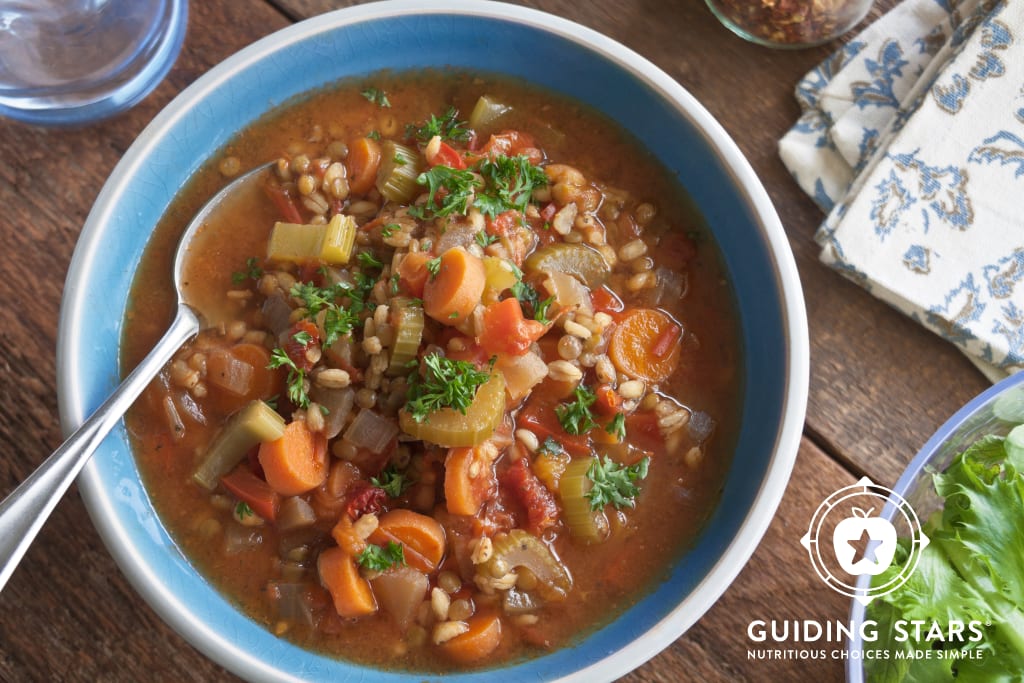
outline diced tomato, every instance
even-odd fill
[[[552,493],[536,476],[530,468],[526,457],[522,457],[501,475],[501,483],[523,507],[527,516],[526,529],[535,535],[539,535],[557,523],[559,516],[558,507]]]
[[[378,514],[383,510],[388,498],[387,493],[382,489],[371,484],[363,479],[352,485],[347,495],[346,508],[346,513],[353,521],[366,514]]]
[[[657,415],[651,411],[639,411],[627,416],[625,420],[626,433],[631,444],[636,447],[645,451],[656,451],[663,447],[664,439],[659,428]]]
[[[507,130],[497,134],[492,134],[485,145],[478,152],[484,156],[501,154],[509,156],[513,156],[531,149],[537,150],[534,138],[527,133],[515,130]]]
[[[560,403],[557,396],[551,395],[539,388],[534,390],[527,402],[517,416],[517,426],[526,428],[533,432],[542,444],[549,437],[553,438],[569,453],[574,456],[590,456],[592,451],[589,438],[586,434],[576,435],[568,434],[562,427],[555,412],[555,407]]]
[[[682,334],[682,328],[679,324],[672,323],[666,327],[662,334],[657,338],[651,348],[651,355],[660,359],[665,357],[679,340]]]
[[[297,368],[305,372],[311,371],[315,363],[311,361],[307,353],[309,349],[319,346],[320,340],[319,331],[315,323],[307,319],[303,319],[294,323],[289,330],[283,349],[288,356],[295,364]],[[303,339],[303,335],[308,335],[308,338]],[[299,338],[295,339],[298,334]]]
[[[478,344],[489,353],[496,354],[503,353],[511,355],[521,355],[527,351],[531,344],[546,333],[549,326],[534,320],[529,320],[524,317],[520,303],[516,298],[511,297],[486,307],[483,312],[483,328],[477,339]]]
[[[221,478],[221,482],[225,489],[240,501],[246,503],[256,515],[270,522],[275,521],[280,501],[280,496],[269,485],[266,481],[256,476],[246,462],[242,463]]]
[[[598,385],[595,389],[596,401],[595,399],[594,408],[597,413],[606,416],[612,416],[621,411],[623,399],[613,387],[608,383]]]
[[[490,235],[501,237],[509,236],[515,228],[522,224],[522,214],[516,210],[508,210],[492,218],[488,217],[486,220],[486,232]]]
[[[546,222],[550,222],[553,218],[557,210],[557,206],[554,202],[550,202],[542,208],[539,213],[541,218]]]
[[[595,311],[609,313],[617,313],[624,310],[624,305],[620,298],[611,290],[606,286],[602,286],[591,291],[591,299],[592,305]]]
[[[432,166],[444,165],[455,169],[462,170],[466,168],[466,163],[464,157],[457,151],[445,142],[441,142],[438,150],[427,162]]]
[[[278,183],[272,181],[266,183],[264,186],[267,196],[271,199],[284,221],[292,223],[302,223],[303,221],[297,205],[294,199],[286,188]]]

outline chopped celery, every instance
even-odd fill
[[[430,412],[423,421],[417,421],[405,407],[399,412],[400,429],[412,437],[447,447],[475,446],[489,438],[503,419],[505,412],[505,382],[501,373],[496,373],[476,390],[476,395],[464,414],[453,408],[443,408]]]
[[[335,265],[347,264],[351,256],[357,228],[354,217],[336,213],[326,225],[301,224],[278,222],[273,227],[268,246],[268,260],[298,263],[320,262]]]
[[[512,107],[496,100],[492,97],[486,94],[479,97],[469,117],[469,127],[475,130],[485,128],[494,124],[503,116],[512,110]]]
[[[573,536],[588,544],[603,542],[609,534],[608,520],[602,509],[594,510],[587,495],[593,487],[593,483],[587,474],[590,468],[598,460],[594,457],[576,458],[566,466],[559,480],[558,492],[562,503],[563,517]]]
[[[392,301],[392,323],[394,330],[394,341],[392,346],[391,359],[388,370],[389,374],[404,374],[408,372],[406,365],[416,358],[421,344],[424,325],[424,312],[422,306],[414,305],[411,300],[403,297],[395,297]]]
[[[555,243],[537,249],[525,261],[524,268],[527,272],[566,273],[574,276],[589,288],[594,289],[601,286],[610,275],[611,269],[601,253],[583,244],[563,243]]]
[[[199,466],[193,474],[193,479],[201,486],[212,491],[221,477],[231,471],[246,455],[248,451],[256,445],[265,442],[273,441],[282,437],[285,429],[285,420],[266,403],[260,400],[254,400],[232,416],[217,434],[209,446]]]
[[[420,189],[417,180],[422,170],[422,166],[419,155],[416,151],[406,146],[387,139],[382,144],[381,164],[377,175],[376,186],[379,191],[387,200],[398,203],[408,203],[419,193]]]
[[[545,600],[556,601],[563,600],[572,586],[572,579],[567,569],[543,542],[535,536],[521,529],[513,529],[506,533],[499,533],[493,539],[493,553],[490,559],[480,567],[493,578],[502,578],[511,571],[518,569],[527,569],[538,579],[537,590]]]

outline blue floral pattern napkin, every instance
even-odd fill
[[[804,114],[779,143],[780,155],[798,183],[828,215],[815,235],[824,262],[959,347],[993,380],[1024,368],[1024,0],[905,0],[803,78],[795,91]]]

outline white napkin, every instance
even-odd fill
[[[795,92],[804,114],[779,143],[780,156],[799,184],[829,214],[814,236],[822,248],[821,260],[962,349],[993,381],[1024,368],[1024,2],[1017,0],[905,0],[802,79]]]

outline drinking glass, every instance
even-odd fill
[[[705,0],[708,6],[727,28],[749,41],[766,46],[798,48],[815,46],[833,40],[856,26],[866,16],[872,5],[873,0]]]
[[[180,51],[187,23],[187,0],[0,0],[0,116],[39,125],[81,125],[112,116],[136,104],[164,78]]]

